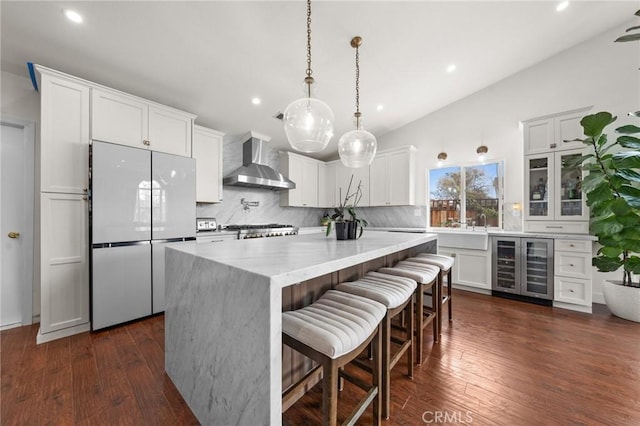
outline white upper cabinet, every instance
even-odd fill
[[[377,154],[370,167],[370,206],[388,206],[415,205],[415,147],[410,146],[395,150],[384,151]]]
[[[336,163],[337,167],[336,180],[336,193],[338,198],[337,202],[343,202],[347,194],[347,190],[349,190],[349,194],[354,194],[356,191],[359,184],[361,185],[362,193],[362,197],[358,203],[358,207],[363,207],[370,206],[370,174],[369,176],[370,167],[352,168],[345,167],[339,159]],[[350,199],[348,204],[352,204],[354,200]],[[351,188],[348,187],[351,182]],[[351,179],[353,175],[353,181]]]
[[[41,75],[41,114],[40,173],[41,179],[40,188],[41,192],[68,193],[81,194],[86,193],[88,187],[89,109],[89,86],[66,78],[44,73],[42,69],[38,68]]]
[[[202,203],[216,203],[222,201],[223,191],[222,183],[223,163],[223,139],[224,133],[202,127],[194,124],[193,131],[192,157],[196,160],[196,201]]]
[[[370,196],[370,203],[374,206],[382,206],[390,204],[388,177],[388,155],[382,155],[378,154],[373,160],[370,166],[370,183],[371,187]]]
[[[91,117],[92,131],[92,139],[140,148],[147,148],[146,142],[148,138],[148,104],[134,97],[98,89],[92,89],[92,113]]]
[[[183,156],[191,156],[191,137],[194,115],[147,101],[143,99],[107,89],[93,88],[91,96],[92,111],[91,116],[92,139]]]
[[[190,157],[192,148],[192,136],[193,116],[178,111],[171,108],[167,108],[153,105],[149,107],[149,144],[148,148],[152,150],[181,156]]]
[[[289,152],[280,152],[280,166],[281,172],[296,184],[296,188],[288,190],[280,190],[281,200],[280,204],[283,206],[306,207],[319,207],[319,190],[318,186],[319,182],[320,161],[293,153]]]
[[[320,193],[324,193],[324,198],[320,198],[321,207],[328,208],[338,207],[336,187],[337,171],[338,164],[335,162],[330,162],[324,164],[324,174],[320,174],[320,181],[319,183]]]
[[[583,132],[580,123],[581,118],[592,108],[590,107],[559,114],[551,115],[530,120],[523,123],[524,141],[524,151],[525,155],[537,154],[541,153],[579,148],[585,146],[580,142],[572,142],[574,139],[583,138]]]

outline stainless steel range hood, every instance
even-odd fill
[[[244,140],[243,147],[243,165],[223,178],[223,185],[229,185],[271,189],[269,190],[296,189],[296,184],[266,164],[266,152],[264,144],[271,139],[253,132],[250,132],[240,140]]]

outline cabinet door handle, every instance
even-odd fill
[[[16,239],[20,237],[20,233],[19,232],[11,231],[13,232],[9,232],[8,235],[9,238]]]
[[[574,264],[570,264],[569,266],[573,268],[574,266]]]
[[[571,244],[568,246],[573,247],[574,247],[574,244]]]
[[[550,148],[556,148],[557,146],[557,144],[556,143],[552,143],[551,145],[550,143]]]
[[[148,140],[143,140],[143,144],[147,146],[151,145],[150,144],[150,141]]]
[[[86,192],[84,193],[88,192],[88,189],[87,188],[83,188],[83,192]]]
[[[574,289],[572,289],[568,290],[572,293],[574,293]]]
[[[88,200],[88,197],[87,196],[83,196],[82,199],[82,200],[86,200],[84,201]]]

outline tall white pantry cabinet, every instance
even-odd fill
[[[89,250],[88,227],[88,188],[90,87],[53,71],[38,67],[41,95],[41,132],[37,155],[40,165],[40,189],[39,235],[40,259],[41,307],[40,329],[37,339],[39,343],[89,330],[89,279],[88,256]]]

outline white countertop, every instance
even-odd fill
[[[286,286],[313,278],[377,258],[435,240],[436,234],[416,233],[375,232],[365,232],[359,240],[337,241],[334,236],[326,237],[322,234],[313,234],[275,238],[262,238],[234,241],[225,241],[210,245],[192,243],[181,245],[177,250],[230,267],[269,278],[272,285]]]

